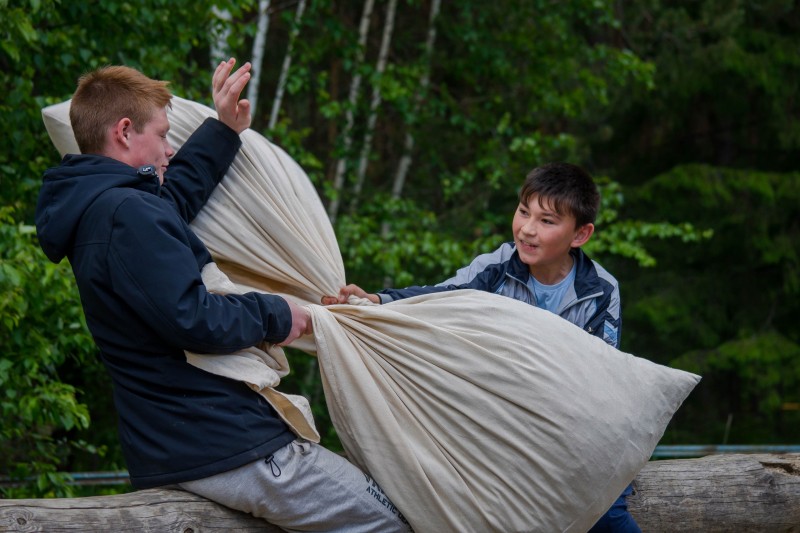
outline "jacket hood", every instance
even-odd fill
[[[137,169],[114,159],[99,155],[69,154],[64,157],[60,166],[48,169],[44,174],[36,209],[35,220],[40,245],[49,259],[55,263],[60,262],[72,248],[80,220],[84,213],[97,197],[107,190],[117,187],[130,187],[158,194],[160,187],[157,175],[153,172],[141,172],[147,168]]]

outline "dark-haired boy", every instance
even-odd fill
[[[553,312],[617,348],[621,323],[619,290],[617,280],[601,266],[586,255],[581,249],[594,233],[594,224],[600,204],[600,194],[594,181],[584,169],[573,164],[557,162],[543,165],[532,170],[525,179],[519,194],[519,203],[512,221],[513,241],[505,243],[493,252],[477,256],[470,265],[458,270],[455,276],[435,286],[414,286],[401,289],[387,289],[371,294],[352,284],[342,288],[338,297],[323,297],[323,304],[344,303],[352,295],[368,299],[375,303],[385,303],[423,294],[462,289],[481,290],[510,297]],[[627,510],[626,498],[632,491],[630,485],[592,529],[592,533],[609,532],[640,532],[639,526]]]

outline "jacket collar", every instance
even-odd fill
[[[602,293],[602,284],[595,267],[590,258],[579,248],[572,248],[570,254],[574,259],[576,269],[574,285],[577,299],[580,299]],[[520,260],[518,251],[515,249],[508,263],[507,270],[507,274],[511,276],[523,284],[527,283],[529,272],[528,266]]]

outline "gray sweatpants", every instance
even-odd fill
[[[231,508],[253,514],[290,532],[328,532],[373,533],[411,532],[409,524],[373,479],[342,457],[316,444],[299,439],[277,451],[272,456],[214,476],[178,484],[180,488],[202,496]]]

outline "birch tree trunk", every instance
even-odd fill
[[[290,33],[289,41],[287,51],[282,66],[275,97],[272,106],[268,129],[273,129],[277,121],[281,106],[289,71],[291,65],[294,43],[299,34],[300,24],[306,5],[306,0],[300,0],[297,9],[292,29]]]
[[[364,136],[357,169],[356,180],[351,200],[351,210],[354,209],[363,186],[377,118],[377,112],[382,98],[380,84],[380,79],[385,71],[389,48],[392,37],[397,4],[397,0],[390,0],[387,10],[379,56],[376,66],[376,77],[372,93],[367,124]]]
[[[351,82],[348,100],[349,105],[346,111],[346,124],[342,134],[344,147],[343,155],[337,162],[333,186],[334,192],[328,207],[328,215],[332,225],[335,224],[341,202],[348,154],[352,145],[352,131],[354,120],[354,113],[360,92],[361,78],[358,68],[364,61],[365,50],[371,16],[375,0],[365,0],[359,26],[358,50],[356,56],[354,75]],[[318,374],[318,365],[315,357],[309,364],[304,381],[308,391],[313,388],[314,392],[311,399],[312,403],[316,402],[322,391],[321,381],[315,379]]]
[[[432,0],[430,9],[427,35],[425,47],[425,65],[418,89],[415,93],[412,111],[412,116],[417,116],[430,83],[431,60],[436,38],[436,20],[439,15],[441,0]],[[405,133],[403,151],[394,177],[391,196],[394,201],[401,197],[407,174],[412,162],[412,154],[415,142],[410,126]],[[390,226],[388,220],[384,220],[381,225],[381,236],[384,240],[389,237]],[[393,281],[387,277],[384,281],[384,286],[389,287]]]
[[[263,61],[266,40],[269,24],[269,14],[270,0],[259,0],[259,11],[256,35],[252,46],[251,61],[252,66],[251,73],[251,78],[248,84],[247,98],[250,102],[251,106],[251,114],[255,117],[258,101],[258,93],[260,85],[260,80],[262,73],[261,68]]]
[[[342,133],[343,139],[343,154],[337,162],[333,184],[333,196],[328,207],[328,214],[332,224],[336,221],[341,200],[348,155],[352,144],[352,131],[354,120],[354,112],[359,96],[362,77],[357,68],[363,63],[369,26],[374,0],[365,0],[359,27],[358,49],[355,63],[356,67],[350,87],[346,117],[345,127]]]
[[[212,7],[212,12],[222,23],[222,29],[215,28],[211,35],[210,42],[210,58],[211,68],[214,70],[219,63],[230,58],[228,47],[227,40],[231,32],[230,27],[231,15],[228,10],[221,10],[216,5]]]
[[[430,83],[430,68],[436,37],[436,20],[438,16],[440,8],[441,0],[433,0],[431,4],[431,8],[429,16],[429,23],[425,49],[425,68],[421,78],[419,87],[415,95],[412,116],[416,116],[419,112],[422,102]],[[404,149],[394,178],[392,192],[392,198],[397,199],[401,196],[408,170],[412,162],[412,152],[415,142],[411,129],[409,128],[406,133],[404,141]]]

